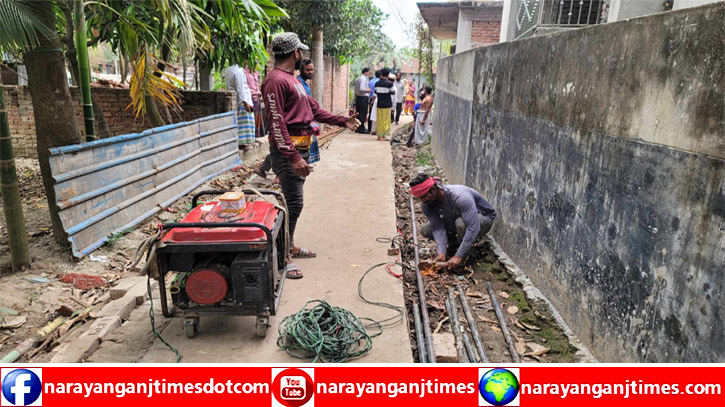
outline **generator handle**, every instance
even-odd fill
[[[239,228],[248,227],[261,229],[265,233],[268,243],[273,241],[272,231],[267,226],[260,223],[249,222],[249,223],[236,222],[200,223],[196,222],[194,223],[164,223],[161,225],[164,231],[167,231],[176,228],[213,228],[230,227]]]
[[[221,195],[230,191],[212,190],[207,190],[205,191],[201,191],[193,196],[192,201],[192,208],[195,208],[198,204],[198,200],[201,196],[208,195]],[[274,195],[279,198],[283,195],[280,192],[272,190],[260,190],[259,192],[266,195]],[[255,191],[245,189],[242,191],[246,194],[255,194]]]

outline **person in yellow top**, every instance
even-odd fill
[[[408,80],[407,83],[405,101],[405,105],[404,114],[408,115],[413,113],[413,109],[415,102],[415,92],[416,88],[412,80]]]

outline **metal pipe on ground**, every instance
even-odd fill
[[[506,341],[512,358],[514,363],[521,363],[520,358],[518,353],[512,340],[510,332],[508,328],[502,311],[495,296],[492,286],[489,281],[487,284],[487,290],[489,294],[491,301],[498,319],[501,330]]]
[[[421,317],[419,305],[417,301],[414,301],[413,307],[414,321],[416,334],[416,338],[418,347],[419,362],[422,363],[426,362],[427,349],[425,347],[425,343],[423,338]]]
[[[425,289],[422,276],[419,267],[419,258],[417,232],[414,201],[412,195],[410,195],[411,223],[414,247],[414,256],[416,276],[420,304],[420,308],[422,319],[425,344],[426,344],[427,355],[426,360],[430,363],[436,363],[434,347],[432,341],[432,334],[430,326],[430,322],[425,294]]]
[[[468,333],[464,330],[462,333],[464,345],[464,347],[468,356],[469,360],[473,362],[473,363],[477,363],[480,362],[476,354],[472,344],[471,339]]]
[[[483,363],[488,363],[489,361],[485,352],[479,333],[478,328],[474,319],[473,314],[468,303],[468,300],[460,284],[455,284],[456,288],[459,293],[459,299],[461,303],[464,314],[468,322],[471,333],[478,352],[479,358]]]
[[[455,339],[457,353],[459,358],[459,363],[469,363],[470,361],[466,352],[464,346],[459,323],[455,322],[457,319],[457,314],[454,320],[454,316],[451,303],[448,297],[444,301],[451,325],[451,329]]]

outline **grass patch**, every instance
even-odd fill
[[[426,145],[418,150],[416,161],[416,166],[426,166],[435,167],[435,159],[432,153],[430,146]]]
[[[114,244],[124,236],[134,230],[132,229],[134,228],[127,228],[115,233],[108,236],[107,243],[110,244]]]

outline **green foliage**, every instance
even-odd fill
[[[214,79],[214,85],[212,90],[215,91],[224,90],[226,87],[225,78],[226,80],[224,73],[223,75],[223,71],[217,70],[216,70],[212,72]]]
[[[433,79],[433,65],[434,61],[433,56],[433,40],[428,27],[420,14],[419,13],[415,24],[418,43],[418,52],[419,68],[426,79],[426,83],[433,85],[435,82]]]
[[[133,228],[127,228],[112,234],[107,237],[107,243],[110,245],[115,243],[121,239],[124,236],[129,233],[133,231]]]
[[[164,0],[150,1],[118,0],[99,0],[86,3],[87,25],[92,28],[92,34],[101,41],[109,43],[114,51],[134,66],[134,72],[130,84],[132,104],[137,116],[147,113],[146,106],[149,98],[170,107],[178,108],[178,99],[175,93],[177,84],[167,75],[163,74],[163,68],[172,57],[188,56],[196,52],[203,52],[211,47],[210,39],[210,31],[205,21],[208,16],[204,11],[192,2],[187,0]]]
[[[43,21],[49,21],[48,11],[43,5],[36,1],[28,0],[0,0],[0,51],[11,52],[21,52],[26,51],[38,45],[40,36],[50,37],[55,36],[54,27],[48,27]]]
[[[416,159],[416,166],[430,166],[435,167],[435,158],[432,152],[430,145],[427,144],[419,148]]]
[[[221,1],[199,0],[193,0],[196,5],[205,11],[208,17],[206,21],[211,33],[211,48],[208,53],[200,53],[197,57],[209,64],[216,70],[222,70],[227,66],[235,63],[255,69],[266,64],[268,57],[265,49],[264,36],[276,24],[282,19],[288,17],[287,13],[270,0],[225,0]]]
[[[277,2],[294,17],[281,23],[284,30],[297,32],[303,42],[309,43],[311,39],[312,27],[316,26],[324,32],[324,54],[336,56],[343,63],[349,62],[357,56],[364,55],[375,52],[382,42],[390,41],[382,32],[383,19],[387,16],[370,0],[323,0],[315,1],[281,0]]]

